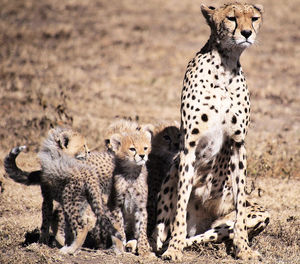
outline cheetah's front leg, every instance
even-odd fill
[[[171,238],[168,249],[162,256],[163,259],[170,260],[182,260],[182,252],[185,245],[187,230],[186,222],[187,206],[190,196],[192,190],[194,173],[195,154],[192,148],[188,154],[180,153],[179,177],[178,186],[178,192],[176,208],[176,213],[175,218],[173,224],[173,228],[171,232]]]
[[[246,176],[246,150],[244,144],[234,142],[233,147],[233,154],[231,158],[231,162],[230,166],[232,179],[233,191],[235,205],[236,215],[234,230],[233,244],[235,248],[235,253],[237,257],[244,260],[260,258],[260,254],[249,247],[248,238],[247,228],[246,223],[246,196],[245,192]]]

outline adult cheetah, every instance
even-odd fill
[[[211,29],[211,36],[205,45],[189,63],[184,78],[181,99],[181,129],[180,152],[165,181],[174,181],[178,182],[175,204],[163,207],[158,213],[158,230],[160,225],[171,225],[171,237],[167,251],[162,255],[163,259],[178,260],[182,259],[182,251],[186,244],[188,203],[190,199],[197,200],[198,209],[203,212],[207,209],[212,210],[215,217],[221,217],[229,213],[233,208],[235,212],[234,223],[230,232],[233,232],[233,241],[236,257],[243,259],[249,259],[259,257],[258,253],[251,250],[248,244],[248,238],[246,218],[247,208],[245,191],[246,175],[246,152],[244,142],[250,120],[250,106],[249,93],[239,59],[242,52],[248,47],[253,44],[262,21],[263,6],[259,5],[233,3],[217,8],[201,5],[202,13]],[[169,214],[165,217],[161,217],[164,210],[168,212],[173,205],[175,208],[174,217]],[[170,189],[164,189],[165,195],[169,195]]]

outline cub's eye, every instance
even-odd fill
[[[230,21],[234,21],[235,22],[236,21],[236,17],[232,16],[228,16],[227,19]]]
[[[170,141],[171,139],[168,135],[164,135],[163,138],[166,140]]]
[[[148,148],[149,147],[144,147],[145,152]]]
[[[253,22],[258,20],[260,18],[258,17],[252,17],[252,20]]]
[[[136,149],[132,147],[133,148],[129,148],[130,151],[135,152],[136,150]]]

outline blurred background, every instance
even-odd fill
[[[38,187],[22,187],[3,176],[3,159],[12,147],[19,144],[27,144],[30,152],[20,155],[20,164],[29,170],[39,166],[35,156],[41,141],[51,126],[67,124],[78,130],[87,137],[90,148],[103,148],[103,132],[116,116],[130,117],[143,123],[152,123],[162,120],[179,120],[179,113],[181,86],[187,63],[205,43],[209,36],[209,30],[200,11],[200,4],[219,6],[226,1],[158,0],[145,1],[139,0],[62,0],[1,0],[0,18],[0,181],[2,188],[0,211],[0,248],[9,261],[17,261],[9,258],[8,248],[14,250],[23,238],[24,232],[40,224],[40,196]],[[300,195],[300,64],[300,0],[258,0],[265,7],[264,22],[255,45],[244,52],[241,61],[251,95],[252,111],[252,121],[247,140],[249,185],[252,193],[270,208],[275,219],[268,232],[257,245],[260,251],[265,250],[268,263],[280,259],[287,261],[299,257],[300,229],[299,203]],[[5,238],[17,227],[21,226],[16,233],[18,238],[15,242]],[[13,221],[20,214],[29,214],[21,224]],[[286,236],[285,229],[290,235]],[[279,244],[278,237],[282,239]]]

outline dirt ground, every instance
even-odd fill
[[[30,171],[39,167],[36,157],[39,144],[51,125],[68,124],[87,136],[90,147],[102,149],[103,131],[115,116],[131,117],[145,123],[161,120],[179,120],[179,112],[181,85],[187,63],[204,44],[210,32],[200,13],[200,1],[154,0],[149,1],[127,0],[68,0],[64,1],[54,0],[2,0],[0,11],[0,214],[0,263],[163,263],[162,259],[152,261],[134,256],[114,256],[108,252],[83,249],[75,256],[66,256],[59,254],[58,249],[35,243],[24,243],[26,235],[34,235],[41,224],[41,198],[39,186],[28,187],[15,183],[4,176],[3,159],[12,147],[21,144],[29,145],[29,152],[19,156],[18,165]],[[272,218],[268,227],[253,243],[252,247],[260,251],[263,257],[263,263],[300,263],[300,121],[300,7],[299,0],[258,0],[265,8],[265,18],[257,43],[243,54],[241,60],[251,94],[252,106],[252,121],[246,144],[248,151],[248,190],[252,191],[251,196],[271,212]],[[224,245],[205,245],[186,252],[183,263],[240,263],[226,254]],[[211,5],[220,5],[223,1],[201,1]]]

